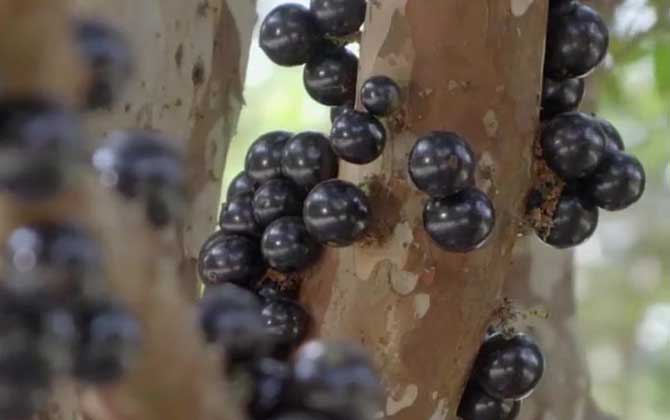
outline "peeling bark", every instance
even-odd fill
[[[436,1],[387,0],[370,2],[362,44],[359,82],[374,74],[387,74],[406,87],[405,110],[388,124],[394,132],[383,157],[373,164],[363,167],[342,164],[341,177],[370,186],[375,220],[372,239],[351,248],[329,251],[316,268],[306,274],[301,297],[314,313],[320,334],[330,338],[355,338],[372,350],[389,390],[383,416],[395,420],[454,419],[460,395],[485,330],[502,304],[501,290],[512,259],[512,250],[523,225],[525,195],[531,186],[533,145],[537,133],[547,2],[537,1],[476,1],[462,0]],[[484,249],[465,255],[448,254],[436,248],[422,230],[421,213],[425,197],[414,190],[406,175],[407,156],[418,135],[441,129],[455,131],[467,137],[478,155],[477,185],[491,196],[497,211],[496,230]]]

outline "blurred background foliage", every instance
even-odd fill
[[[603,212],[597,234],[576,252],[576,278],[579,326],[586,351],[596,399],[603,409],[624,419],[667,420],[670,416],[670,103],[670,0],[595,0],[589,2],[609,20],[612,36],[610,53],[604,65],[590,77],[585,109],[592,110],[613,122],[621,131],[628,149],[643,161],[648,175],[647,191],[642,201],[627,211],[610,214]],[[245,152],[250,143],[262,133],[276,129],[329,131],[329,110],[313,101],[305,94],[302,85],[302,72],[297,68],[279,68],[269,62],[254,42],[247,77],[245,96],[246,104],[235,139],[231,146],[225,177],[225,185],[242,169]],[[260,19],[282,0],[258,0]]]

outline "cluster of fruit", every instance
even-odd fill
[[[597,67],[606,55],[609,42],[608,29],[600,16],[591,8],[574,0],[551,0],[546,52],[545,75],[542,102],[542,113],[543,123],[540,144],[544,161],[566,184],[556,205],[551,226],[538,228],[538,234],[546,243],[559,248],[574,247],[586,241],[596,230],[599,214],[598,207],[611,211],[622,210],[639,200],[645,189],[645,174],[643,166],[635,157],[624,152],[624,144],[617,130],[608,122],[597,117],[576,111],[584,93],[584,78]]]
[[[291,352],[305,338],[307,314],[271,284],[262,287],[258,295],[231,283],[208,288],[201,302],[200,324],[207,341],[225,352],[227,376],[238,386],[249,417],[254,420],[325,420],[334,418],[371,419],[378,409],[382,392],[381,383],[363,350],[354,345],[316,341],[307,342],[290,358]]]
[[[0,157],[4,163],[0,173],[0,188],[15,200],[18,218],[27,223],[11,230],[5,246],[0,296],[0,419],[27,419],[44,405],[54,379],[67,376],[90,385],[101,385],[116,381],[125,372],[139,348],[141,337],[139,323],[122,304],[111,298],[106,285],[101,252],[97,243],[76,220],[58,211],[39,210],[33,215],[20,214],[19,208],[49,206],[50,200],[61,198],[75,176],[83,150],[78,113],[44,96],[6,97],[0,100]],[[73,38],[90,70],[90,78],[83,111],[111,105],[113,97],[130,73],[130,55],[128,46],[118,32],[103,23],[89,20],[73,21]],[[125,179],[127,188],[138,188],[139,183],[151,183],[145,165],[124,157],[124,168],[116,172],[117,180]]]
[[[463,420],[514,420],[518,416],[521,405],[521,401],[529,396],[537,386],[544,372],[544,360],[541,350],[530,336],[519,333],[509,337],[498,332],[486,338],[477,357],[470,380],[467,385],[458,409],[458,416]]]

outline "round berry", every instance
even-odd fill
[[[559,176],[566,180],[584,177],[594,170],[600,163],[605,153],[605,135],[599,123],[589,115],[577,112],[570,112],[559,115],[545,124],[542,129],[541,142],[544,158],[550,168],[556,172]]]
[[[606,210],[613,211],[625,209],[639,200],[645,189],[646,176],[642,164],[635,157],[625,153],[616,151],[609,151],[603,161],[597,169],[584,180],[585,189],[590,199],[598,206]]]
[[[517,334],[508,339],[499,333],[488,338],[483,345],[477,358],[473,376],[477,382],[487,394],[500,400],[510,399],[515,400],[520,400],[528,397],[538,384],[544,372],[544,359],[541,351],[533,339],[526,334]]]
[[[11,232],[6,248],[7,267],[10,275],[6,281],[7,287],[20,294],[44,294],[54,302],[62,303],[78,298],[100,294],[102,287],[102,262],[99,246],[80,229],[72,225],[51,223],[42,223],[21,227]]]
[[[475,169],[475,156],[467,141],[457,134],[450,132],[434,132],[418,139],[410,154],[409,161],[409,175],[418,189],[434,197],[442,197],[452,195],[463,190],[471,185]]]
[[[326,46],[311,58],[304,68],[303,80],[306,91],[318,103],[329,106],[337,106],[352,102],[355,97],[357,73],[358,69],[358,59],[353,53],[343,47]]]
[[[545,78],[543,84],[541,117],[544,121],[550,119],[557,115],[562,113],[576,110],[579,106],[583,98],[585,90],[585,83],[583,79],[570,78],[560,82],[553,81],[551,78]]]
[[[625,145],[623,140],[619,132],[613,124],[606,120],[601,118],[595,117],[593,118],[599,123],[602,130],[605,136],[605,146],[607,150],[616,151],[625,151]]]
[[[291,368],[287,363],[270,358],[262,358],[253,364],[250,370],[253,382],[253,389],[252,396],[247,405],[251,418],[256,419],[268,419],[281,405],[284,401],[290,388],[291,378]]]
[[[550,12],[546,48],[545,73],[551,78],[557,81],[578,77],[585,77],[598,66],[606,55],[609,43],[609,32],[605,23],[599,14],[590,7],[578,2],[572,2],[562,7],[554,7]]]
[[[285,147],[282,162],[282,171],[285,176],[304,189],[309,190],[319,183],[336,177],[338,173],[338,160],[330,145],[328,138],[321,133],[313,132],[304,132],[296,135],[289,140]]]
[[[300,345],[306,336],[310,325],[310,317],[306,310],[298,303],[290,300],[282,299],[272,299],[267,301],[262,310],[262,314],[269,332],[275,337],[275,341],[278,346],[278,351],[281,356],[287,356],[296,348]]]
[[[0,101],[0,153],[3,159],[0,168],[0,188],[8,191],[23,200],[39,200],[49,198],[61,192],[65,186],[67,174],[67,164],[74,159],[81,139],[80,122],[76,115],[58,104],[44,99],[27,97],[27,98],[4,99]]]
[[[495,211],[492,203],[486,194],[474,188],[469,188],[458,193],[444,198],[432,198],[426,203],[423,214],[423,221],[425,230],[440,247],[448,251],[461,253],[470,252],[483,246],[493,230],[495,222]]]
[[[379,378],[365,352],[362,348],[351,344],[339,343],[326,343],[319,341],[313,341],[303,345],[298,351],[294,359],[294,375],[295,391],[300,396],[304,406],[320,412],[336,414],[345,418],[373,418],[379,404],[383,391]]]
[[[386,131],[382,123],[373,116],[369,114],[356,111],[344,112],[333,124],[330,138],[331,144],[336,154],[342,159],[348,162],[356,164],[366,164],[375,160],[380,157],[384,150],[386,142]]]
[[[282,157],[285,146],[293,134],[283,131],[274,131],[263,135],[256,140],[250,147],[247,153],[245,163],[245,169],[248,176],[254,181],[259,184],[271,179],[276,178],[281,176],[281,167]]]
[[[253,212],[255,219],[261,227],[265,227],[274,221],[285,216],[301,216],[302,208],[304,198],[304,194],[293,182],[286,179],[278,178],[267,181],[260,186],[253,198]]]
[[[595,231],[597,226],[599,215],[598,208],[589,200],[585,200],[581,198],[576,194],[572,192],[564,191],[560,199],[554,212],[552,225],[548,233],[544,232],[540,232],[540,238],[548,244],[558,248],[568,248],[577,246],[589,239]]]
[[[219,225],[223,233],[228,234],[235,234],[257,238],[261,236],[263,227],[259,224],[254,215],[253,195],[249,194],[245,194],[236,196],[222,207],[219,219]]]
[[[258,242],[239,235],[215,235],[215,239],[205,244],[200,253],[198,262],[200,278],[207,285],[215,285],[229,282],[243,287],[250,288],[259,280],[265,271],[265,266]]]
[[[353,103],[347,103],[347,104],[336,106],[331,107],[330,112],[330,118],[331,124],[341,115],[344,113],[348,112],[353,111],[354,106]]]
[[[87,383],[102,384],[117,381],[129,369],[134,357],[139,350],[141,338],[139,325],[136,319],[122,307],[107,301],[81,302],[74,310],[75,324],[79,333],[79,340],[77,344],[73,375],[78,379]]]
[[[306,198],[303,209],[303,216],[307,230],[319,242],[330,246],[341,247],[349,246],[362,237],[369,225],[372,217],[370,205],[367,197],[364,192],[354,185],[348,182],[340,180],[330,180],[317,185]]]
[[[366,4],[365,0],[311,0],[310,4],[310,8],[316,17],[321,31],[327,35],[337,37],[341,37],[352,34],[359,30],[365,19],[366,11]]]
[[[492,397],[487,394],[476,384],[470,383],[466,388],[458,408],[458,416],[463,420],[513,420],[517,418],[520,410],[520,402],[511,400],[500,400]]]
[[[301,218],[299,217],[284,217],[271,223],[266,229],[263,235],[262,240],[261,247],[263,255],[269,266],[278,271],[285,273],[300,271],[306,268],[318,258],[320,250],[320,246],[308,233]]]
[[[246,172],[242,171],[232,180],[228,188],[226,198],[228,202],[233,198],[238,195],[247,194],[254,194],[258,187],[258,183],[252,179]]]
[[[261,26],[259,37],[260,47],[274,63],[284,66],[293,66],[305,64],[313,54],[322,40],[315,17],[308,9],[301,5],[291,3],[278,6],[267,15]]]
[[[200,304],[200,325],[208,342],[220,345],[223,349],[230,367],[245,362],[268,356],[273,348],[273,339],[267,331],[260,312],[261,308],[258,299],[250,292],[230,284],[225,284],[212,289],[203,298]]]
[[[122,34],[114,28],[104,22],[93,20],[80,20],[75,23],[75,40],[84,61],[88,64],[90,79],[86,94],[86,106],[90,109],[106,108],[111,107],[118,94],[129,79],[132,72],[132,65],[133,61],[129,44]]]
[[[374,76],[367,80],[363,85],[361,89],[361,102],[369,113],[379,116],[387,116],[398,110],[400,106],[401,94],[400,88],[394,80],[386,76]]]

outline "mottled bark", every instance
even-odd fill
[[[370,239],[352,248],[330,251],[304,281],[302,297],[315,315],[320,335],[328,337],[357,339],[372,351],[383,374],[388,391],[384,417],[398,420],[453,419],[473,359],[487,327],[502,304],[501,292],[524,215],[524,201],[531,184],[532,151],[537,132],[547,6],[545,1],[388,0],[371,2],[362,39],[360,81],[374,74],[387,74],[406,87],[405,110],[389,124],[394,132],[383,158],[365,168],[342,164],[341,177],[360,183],[366,183],[371,193],[376,222]],[[423,231],[420,214],[426,197],[416,192],[406,177],[407,154],[418,136],[439,129],[455,131],[467,137],[479,157],[477,184],[493,198],[497,212],[496,230],[484,249],[465,255],[447,254],[434,246]]]

